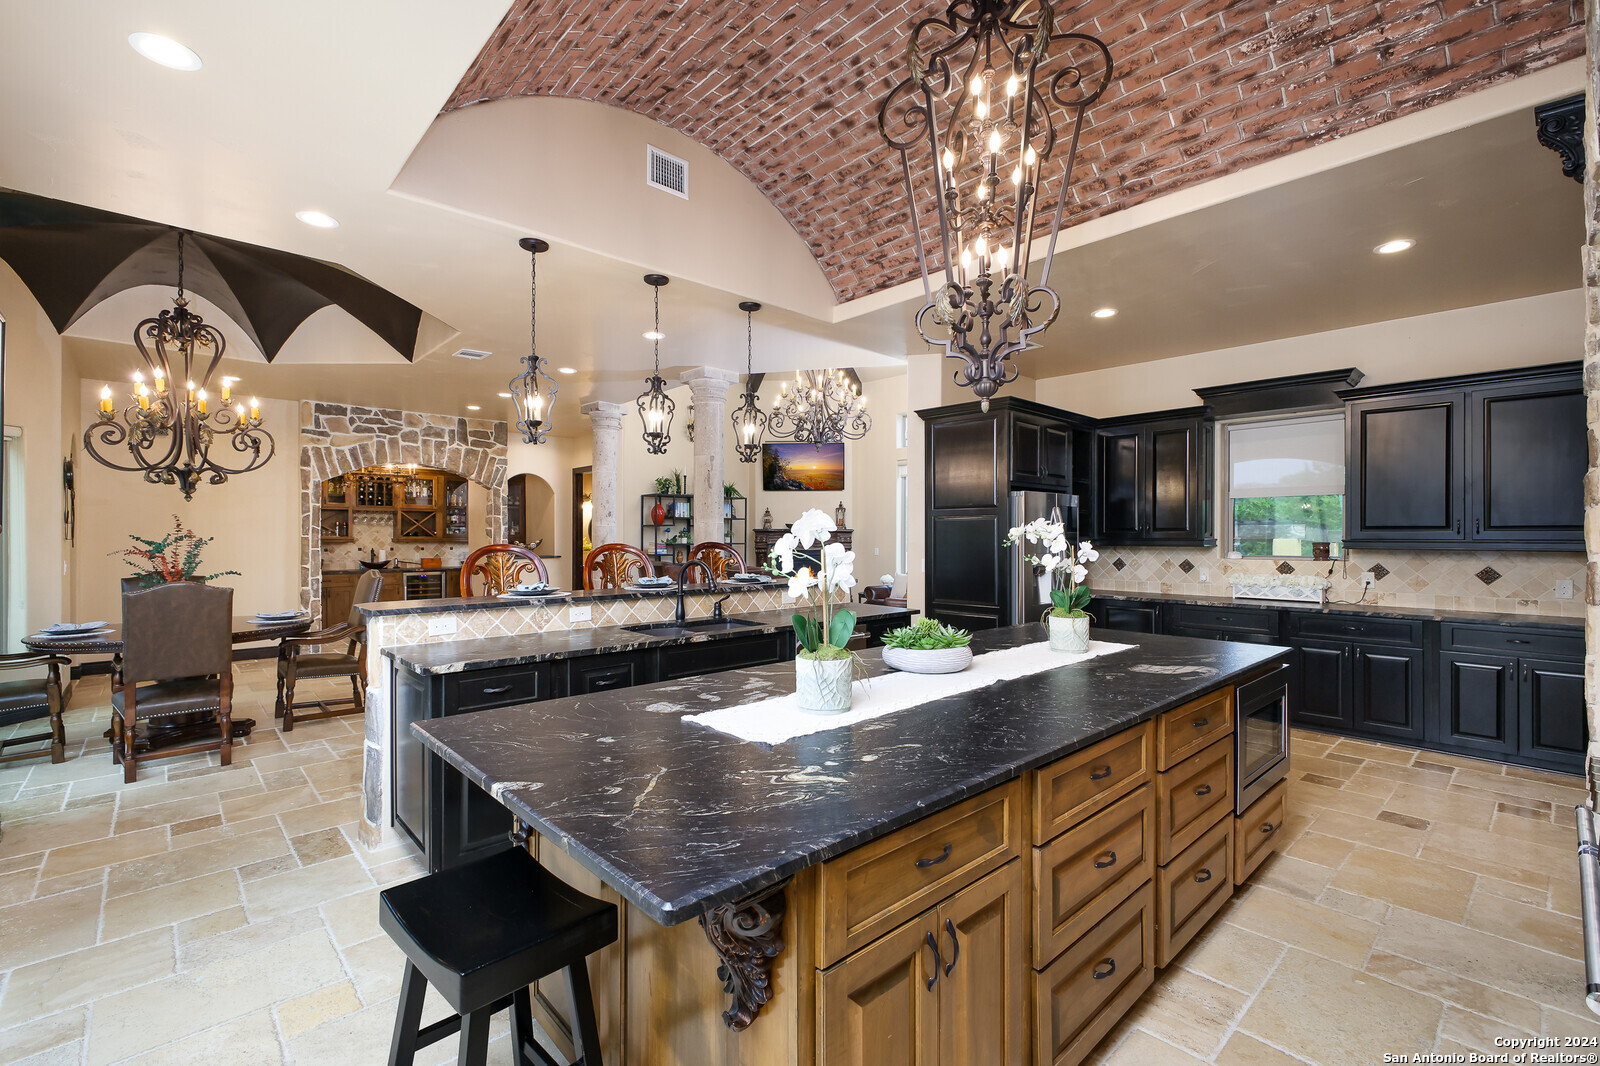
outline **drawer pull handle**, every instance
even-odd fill
[[[1113,975],[1116,971],[1116,960],[1113,958],[1107,958],[1098,963],[1091,974],[1095,980],[1099,980],[1107,978]],[[1101,967],[1106,967],[1102,971]]]
[[[948,977],[958,961],[960,948],[956,930],[951,919],[946,919],[945,926],[952,943],[952,953],[949,963],[944,966],[944,975]]]
[[[1103,780],[1111,775],[1113,767],[1108,764],[1098,770],[1092,770],[1089,776],[1089,780],[1096,781]]]
[[[1260,831],[1264,834],[1270,834],[1275,831],[1276,826],[1270,822],[1266,822],[1261,826]]]
[[[952,852],[952,845],[948,843],[944,847],[942,852],[939,856],[932,858],[926,858],[915,860],[914,865],[920,869],[925,869],[945,862],[950,856]]]
[[[1212,873],[1209,868],[1204,868],[1197,874],[1194,879],[1196,883],[1205,883],[1212,879]]]
[[[1208,784],[1203,784],[1194,790],[1194,795],[1198,797],[1206,796],[1210,794],[1213,788]]]
[[[510,691],[512,685],[508,683],[504,685],[491,687],[487,687],[481,690],[484,695],[494,695],[504,693]]]
[[[925,981],[927,989],[931,991],[937,982],[942,964],[941,954],[933,932],[927,932],[925,938],[926,945],[933,951],[934,960],[933,975]]]
[[[1104,862],[1097,857],[1093,864],[1096,869],[1104,869],[1109,868],[1115,865],[1117,861],[1117,856],[1115,850],[1110,850],[1102,854],[1109,856]]]
[[[1199,729],[1206,728],[1209,724],[1209,717],[1202,717],[1193,721],[1193,727]]]
[[[1532,643],[1531,641],[1524,639],[1508,638],[1508,643],[1518,645],[1526,645]]]

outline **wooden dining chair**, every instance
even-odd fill
[[[49,729],[43,732],[0,739],[0,763],[49,754],[52,764],[65,761],[65,736],[62,714],[65,708],[60,668],[71,664],[70,658],[41,653],[25,652],[0,656],[0,671],[45,668],[45,676],[0,682],[0,728],[48,717]],[[5,754],[5,748],[49,740],[49,746]]]
[[[233,685],[232,662],[232,588],[176,581],[122,594],[123,652],[112,681],[112,758],[123,765],[125,784],[137,779],[138,721],[215,712],[219,734],[216,739],[161,749],[160,757],[220,749],[222,766],[231,765],[232,748],[231,717]]]
[[[583,583],[585,589],[614,589],[623,587],[629,580],[639,577],[655,577],[655,568],[648,556],[640,549],[632,545],[623,543],[607,543],[595,547],[586,555],[583,565]]]
[[[468,598],[478,594],[473,589],[474,580],[481,580],[484,596],[499,596],[534,574],[539,581],[549,583],[548,571],[542,559],[531,548],[510,544],[492,544],[477,549],[468,556],[461,569],[460,578],[461,595]]]
[[[386,579],[401,580],[399,575],[389,570],[366,570],[357,581],[350,611],[345,621],[328,628],[280,640],[277,664],[277,695],[273,714],[283,720],[281,731],[292,732],[296,721],[311,721],[364,712],[364,686],[367,636],[365,621],[357,607],[379,600]],[[295,701],[296,683],[302,679],[349,677],[352,695],[347,698]],[[344,651],[310,651],[306,649],[338,644],[346,642]],[[300,708],[318,708],[316,713],[296,714]]]
[[[723,542],[702,542],[693,546],[688,555],[688,560],[700,560],[708,566],[716,580],[721,581],[737,573],[745,573],[745,561],[741,552],[731,545]]]

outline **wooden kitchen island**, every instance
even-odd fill
[[[540,863],[581,889],[619,902],[620,940],[589,961],[607,1063],[700,1066],[1070,1065],[1081,1061],[1280,840],[1286,788],[1280,783],[1241,815],[1235,815],[1233,686],[1284,666],[1286,648],[1123,633],[1096,635],[1134,647],[768,747],[682,721],[685,715],[791,691],[793,668],[779,665],[456,716],[412,725],[424,743],[514,813]],[[534,999],[542,1025],[560,1039],[566,1031],[560,991],[553,982]],[[977,653],[1038,641],[1037,626],[978,633]],[[885,673],[877,650],[862,655],[871,674]]]

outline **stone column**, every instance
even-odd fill
[[[1589,467],[1584,483],[1586,566],[1586,650],[1585,693],[1590,741],[1587,778],[1591,805],[1597,805],[1596,766],[1600,764],[1600,135],[1597,131],[1596,107],[1600,107],[1600,5],[1591,0],[1586,5],[1586,98],[1584,133],[1584,209],[1587,239],[1583,252],[1583,277],[1586,301],[1584,380],[1587,404]]]
[[[619,444],[621,423],[626,410],[622,404],[596,401],[582,405],[581,412],[592,420],[594,436],[592,466],[592,541],[597,545],[618,541],[618,521],[620,510],[619,479]],[[574,573],[581,573],[583,560],[574,560]]]
[[[729,388],[740,380],[737,374],[720,368],[700,367],[688,371],[679,377],[690,388],[696,411],[693,467],[691,481],[694,501],[693,543],[726,540],[723,487],[727,396]]]

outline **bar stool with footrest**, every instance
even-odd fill
[[[490,1017],[500,1009],[511,1008],[511,1036],[516,1066],[557,1066],[558,1061],[536,1042],[532,1029],[530,984],[564,969],[571,1002],[575,1066],[601,1066],[598,1030],[586,967],[587,957],[618,939],[616,905],[581,893],[544,869],[523,848],[515,848],[381,891],[379,922],[407,957],[389,1060],[390,1066],[412,1066],[417,1050],[460,1031],[459,1066],[482,1066],[486,1061]],[[426,987],[431,984],[457,1013],[425,1027],[420,1025]]]

